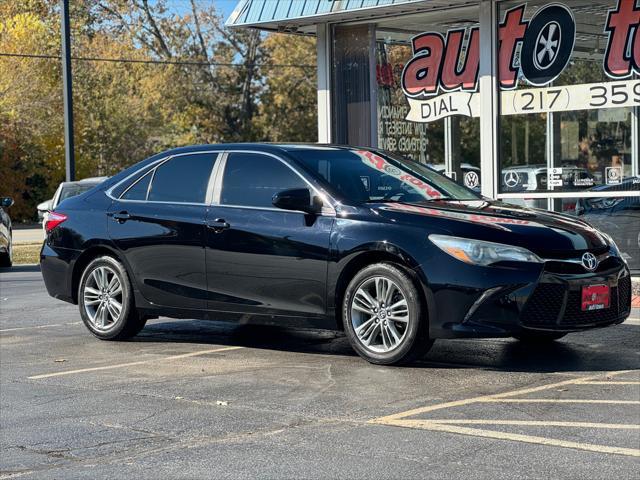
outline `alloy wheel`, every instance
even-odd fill
[[[388,278],[381,276],[375,276],[364,281],[358,288],[352,298],[350,308],[352,326],[359,342],[367,349],[377,353],[387,353],[398,347],[403,341],[407,333],[409,322],[409,308],[405,295],[399,286]]]
[[[115,326],[122,314],[123,306],[123,293],[121,281],[115,270],[107,266],[99,266],[90,273],[85,283],[83,291],[83,302],[85,311],[94,328],[101,331],[107,331]]]

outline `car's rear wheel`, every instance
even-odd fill
[[[559,339],[564,337],[567,333],[545,332],[532,332],[524,331],[512,336],[522,342],[533,343],[548,343]]]
[[[119,340],[129,338],[139,333],[147,321],[137,313],[135,308],[130,281],[123,265],[113,257],[107,256],[102,256],[90,262],[84,270],[79,286],[78,298],[81,317],[87,328],[97,337],[104,340]]]
[[[380,263],[366,267],[356,274],[348,285],[344,295],[342,309],[345,332],[353,348],[361,356],[372,363],[385,365],[407,363],[419,358],[425,354],[433,343],[428,337],[428,326],[427,319],[423,317],[423,306],[419,292],[412,278],[401,268],[393,264]]]

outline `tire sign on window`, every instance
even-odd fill
[[[607,44],[602,66],[606,75],[616,81],[542,88],[550,84],[566,69],[574,49],[576,34],[576,23],[572,11],[568,6],[556,3],[541,7],[529,19],[525,19],[527,3],[506,11],[499,27],[499,46],[498,57],[502,115],[626,107],[640,105],[640,80],[631,79],[634,73],[640,75],[640,6],[636,7],[635,0],[618,0],[608,13],[602,29],[607,35]],[[429,122],[454,115],[479,116],[478,80],[479,64],[479,31],[477,27],[450,30],[445,36],[437,32],[422,33],[412,38],[413,57],[407,62],[402,73],[401,84],[410,107],[405,119],[415,122]],[[523,82],[523,88],[517,89],[519,82]]]

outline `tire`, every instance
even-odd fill
[[[130,280],[124,267],[119,261],[109,256],[102,256],[93,260],[86,266],[80,281],[78,293],[78,301],[80,313],[84,324],[94,336],[103,340],[123,340],[137,335],[145,326],[146,319],[139,315],[135,307]]]
[[[538,343],[540,344],[549,343],[562,338],[567,335],[566,333],[546,332],[521,332],[512,336],[522,342],[531,343]]]
[[[0,254],[0,267],[11,267],[13,263],[13,252],[11,236],[10,236],[8,245],[7,252]]]
[[[405,364],[421,358],[429,349],[434,342],[428,338],[428,321],[424,314],[424,306],[415,283],[404,269],[394,264],[386,263],[379,263],[365,267],[355,275],[346,288],[342,304],[342,315],[345,332],[353,348],[361,357],[374,364],[389,365]],[[389,303],[397,306],[392,310]],[[381,307],[386,296],[387,302]]]

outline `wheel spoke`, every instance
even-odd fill
[[[362,308],[366,308],[369,310],[365,313],[372,312],[375,307],[376,307],[377,303],[373,297],[362,287],[355,293],[354,299],[354,306],[357,300]]]
[[[397,330],[393,322],[389,321],[387,325],[388,332],[390,333],[394,340],[394,345],[400,342],[401,335],[397,332]]]
[[[388,338],[388,334],[387,329],[385,326],[381,326],[381,334],[383,345],[385,349],[389,349],[391,347],[391,343]]]
[[[107,303],[107,308],[112,321],[112,322],[116,322],[119,317],[120,313],[119,314],[120,310],[114,305],[113,301],[109,303]]]
[[[119,316],[122,309],[122,307],[121,303],[113,299],[111,299],[110,304],[114,307],[117,314],[116,316]]]
[[[378,324],[374,323],[365,333],[362,337],[364,342],[365,346],[370,346],[373,339],[376,338],[379,328],[380,328],[380,324]]]
[[[381,277],[377,277],[375,280],[376,300],[379,302],[385,302],[386,294],[388,286],[387,280]]]
[[[114,296],[115,291],[120,291],[121,288],[119,279],[118,279],[117,275],[114,274],[111,279],[108,285],[107,289],[107,293],[109,293],[109,295]]]
[[[100,294],[101,293],[97,290],[93,288],[86,286],[84,291],[84,295],[85,297],[94,296],[97,298]]]
[[[397,291],[397,287],[394,283],[390,283],[386,292],[385,298],[384,299],[385,305],[389,305],[391,302],[393,298],[394,293]]]
[[[374,321],[375,321],[376,317],[377,316],[373,316],[363,323],[357,327],[355,329],[356,334],[360,335],[362,332],[364,330],[371,326]]]

